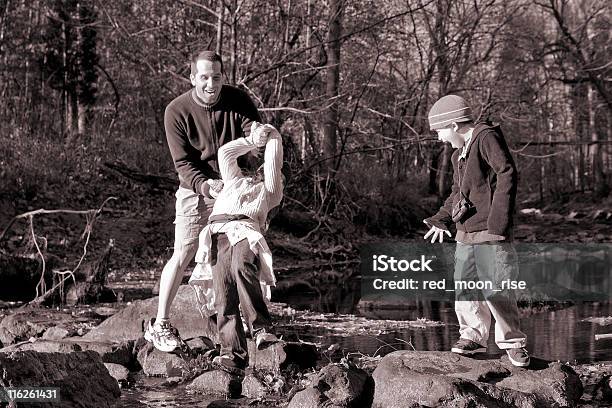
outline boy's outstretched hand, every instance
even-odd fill
[[[427,238],[431,236],[431,243],[436,243],[434,242],[438,241],[442,243],[444,238],[444,234],[447,234],[450,239],[451,235],[450,231],[435,226],[431,226],[430,230],[425,234],[424,239],[429,239]],[[429,226],[429,224],[428,223],[424,221],[425,224]]]

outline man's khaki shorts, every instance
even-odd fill
[[[175,222],[175,239],[174,250],[188,249],[192,250],[196,247],[200,231],[205,227],[214,204],[214,200],[202,196],[187,188],[179,187],[176,193]]]

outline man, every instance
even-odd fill
[[[494,286],[492,290],[475,293],[465,290],[456,290],[455,309],[460,327],[460,338],[450,351],[462,354],[472,354],[486,351],[492,313],[495,318],[495,340],[498,347],[505,350],[513,366],[529,366],[530,358],[525,348],[526,336],[520,331],[518,311],[514,293],[500,284],[506,279],[515,280],[518,274],[517,256],[512,244],[513,217],[517,187],[517,171],[508,147],[498,126],[485,123],[474,124],[470,107],[462,97],[449,95],[438,100],[432,107],[428,116],[431,129],[437,132],[439,140],[449,143],[456,149],[452,156],[454,174],[451,194],[437,213],[424,221],[430,228],[423,238],[442,242],[445,235],[451,236],[449,229],[454,222],[457,227],[454,282],[471,280],[490,281]]]
[[[158,311],[156,319],[151,319],[145,332],[145,338],[161,351],[170,352],[183,344],[178,332],[169,322],[170,308],[180,285],[185,270],[197,251],[199,234],[206,224],[216,196],[222,188],[216,156],[219,147],[227,142],[249,135],[252,123],[261,121],[258,110],[246,93],[232,86],[223,84],[223,67],[221,57],[213,51],[202,51],[195,54],[191,60],[190,78],[193,88],[171,101],[165,112],[164,122],[168,146],[177,171],[180,184],[176,194],[175,240],[173,255],[163,269],[160,282]]]

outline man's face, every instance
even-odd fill
[[[223,82],[221,68],[221,63],[217,61],[198,60],[196,66],[196,73],[190,75],[191,83],[195,87],[197,96],[208,104],[212,104],[218,100]]]
[[[453,148],[459,148],[464,146],[465,140],[462,136],[457,133],[457,125],[453,124],[453,125],[441,129],[437,129],[436,131],[438,135],[438,140],[443,142],[447,142],[451,144]]]

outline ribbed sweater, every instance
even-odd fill
[[[195,89],[191,89],[173,100],[166,108],[164,120],[167,141],[181,186],[200,194],[202,190],[202,184],[209,178],[215,179],[219,178],[216,153],[221,145],[244,136],[249,136],[252,122],[261,120],[257,110],[251,99],[244,91],[229,85],[223,85],[218,101],[211,105],[204,104],[196,94]]]
[[[265,147],[264,160],[264,181],[255,182],[252,177],[245,176],[238,165],[237,158],[258,148],[247,138],[239,138],[224,145],[219,149],[218,156],[219,169],[224,186],[216,200],[212,211],[211,216],[224,214],[237,215],[245,215],[258,223],[262,234],[265,230],[266,220],[269,211],[280,204],[283,194],[281,170],[283,161],[283,152],[281,136],[277,131],[272,131]]]

